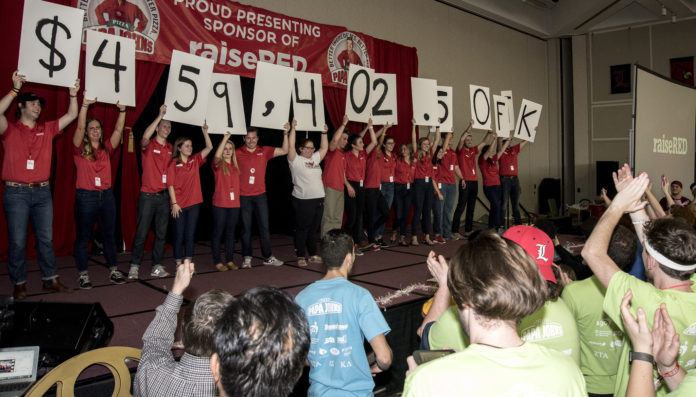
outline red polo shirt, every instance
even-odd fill
[[[381,182],[387,183],[394,182],[395,171],[396,163],[396,158],[393,153],[390,155],[384,152],[383,158],[381,174]]]
[[[507,148],[500,156],[499,162],[500,172],[501,176],[518,176],[518,155],[520,151],[520,146],[518,144]]]
[[[332,151],[330,149],[325,156],[324,161],[324,168],[322,176],[322,179],[325,186],[339,191],[343,191],[346,166],[345,153],[342,149],[338,148]]]
[[[155,137],[149,141],[147,146],[142,151],[142,166],[143,168],[141,192],[150,193],[157,193],[167,188],[167,168],[171,159],[172,151],[172,145],[167,142],[163,145],[159,144]]]
[[[415,167],[415,163],[413,162],[409,164],[401,158],[400,158],[395,161],[395,183],[403,184],[414,183]]]
[[[366,165],[367,159],[367,155],[365,150],[360,151],[356,156],[352,151],[345,152],[346,167],[346,171],[345,175],[347,180],[351,181],[356,182],[364,181],[365,177]]]
[[[483,186],[491,186],[500,185],[500,180],[497,163],[498,158],[497,153],[489,158],[489,160],[484,160],[483,155],[479,156],[478,162],[479,166],[483,179]]]
[[[436,177],[437,181],[443,183],[452,184],[456,183],[455,167],[458,166],[458,162],[456,153],[452,149],[447,149],[444,155],[438,168],[438,173]]]
[[[478,148],[479,147],[475,146],[470,148],[463,147],[458,153],[458,161],[462,175],[466,181],[478,181],[478,176],[476,166],[476,156],[479,152]]]
[[[365,178],[365,188],[378,188],[381,186],[382,174],[382,165],[384,157],[380,151],[374,150],[368,155],[367,168]]]
[[[15,123],[8,123],[7,129],[1,137],[4,147],[4,153],[2,175],[2,180],[23,183],[31,183],[47,181],[50,177],[52,156],[52,140],[62,132],[58,128],[58,120],[44,123],[36,123],[33,130],[19,121]]]
[[[202,158],[200,152],[193,155],[184,163],[177,163],[177,159],[172,159],[167,170],[167,185],[174,187],[177,203],[182,209],[202,202],[201,186],[200,181],[199,169],[207,160]]]
[[[104,140],[105,150],[99,149],[94,149],[95,161],[91,161],[82,156],[82,143],[78,146],[73,146],[73,158],[77,169],[76,178],[76,188],[81,189],[97,191],[109,189],[112,185],[111,178],[111,162],[110,157],[115,153],[109,139]]]
[[[223,164],[224,160],[221,160],[219,164],[216,167],[215,162],[212,163],[215,179],[215,191],[213,197],[212,204],[217,207],[226,208],[236,208],[240,207],[240,201],[239,197],[240,193],[240,182],[239,171],[235,168],[233,163],[226,164],[229,174],[230,175],[224,175]]]
[[[431,180],[434,175],[432,161],[432,155],[427,155],[420,161],[416,156],[415,163],[415,179],[423,179],[428,176]]]
[[[237,160],[240,170],[240,195],[245,196],[254,196],[262,194],[266,192],[265,185],[265,179],[267,162],[274,157],[275,147],[256,146],[253,151],[249,151],[245,145],[236,149]]]

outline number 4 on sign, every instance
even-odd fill
[[[293,79],[294,80],[292,97],[293,99],[293,113],[297,123],[296,130],[313,131],[322,131],[325,123],[324,114],[322,83],[321,74],[298,72],[294,72]]]
[[[85,89],[87,98],[98,98],[100,102],[109,103],[118,103],[128,106],[135,106],[135,40],[89,30],[86,33],[87,40],[85,66]]]

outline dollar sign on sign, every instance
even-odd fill
[[[54,16],[53,19],[42,19],[37,23],[35,33],[40,42],[49,48],[50,53],[48,63],[41,59],[38,62],[49,71],[49,77],[52,78],[54,72],[62,70],[66,65],[66,59],[64,55],[56,49],[55,45],[59,26],[66,34],[68,40],[72,37],[66,25],[58,21],[58,16]],[[47,25],[52,25],[50,41],[47,41],[43,36],[43,28]],[[58,64],[55,63],[55,57],[58,56]]]

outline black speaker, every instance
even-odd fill
[[[601,189],[604,188],[607,190],[607,194],[611,199],[616,195],[616,191],[613,180],[612,173],[617,171],[619,168],[619,162],[615,161],[596,161],[596,195],[601,195]]]
[[[93,349],[107,346],[113,334],[114,326],[99,303],[15,302],[14,307],[14,318],[13,325],[3,336],[3,346],[29,346],[36,345],[40,346],[41,365],[53,367],[70,358],[79,354]]]
[[[559,216],[559,211],[562,207],[561,198],[561,184],[560,179],[548,178],[544,178],[539,185],[538,192],[538,208],[539,214],[555,216]],[[555,208],[552,209],[550,205],[550,201],[555,201]]]

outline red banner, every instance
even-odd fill
[[[176,49],[215,60],[215,72],[236,74],[247,77],[255,77],[256,62],[267,62],[292,67],[296,70],[322,74],[323,85],[345,88],[348,64],[353,63],[372,68],[374,37],[349,31],[343,27],[319,24],[226,0],[75,0],[76,7],[86,10],[84,28],[135,39],[136,45],[136,59],[169,64],[172,51]]]

